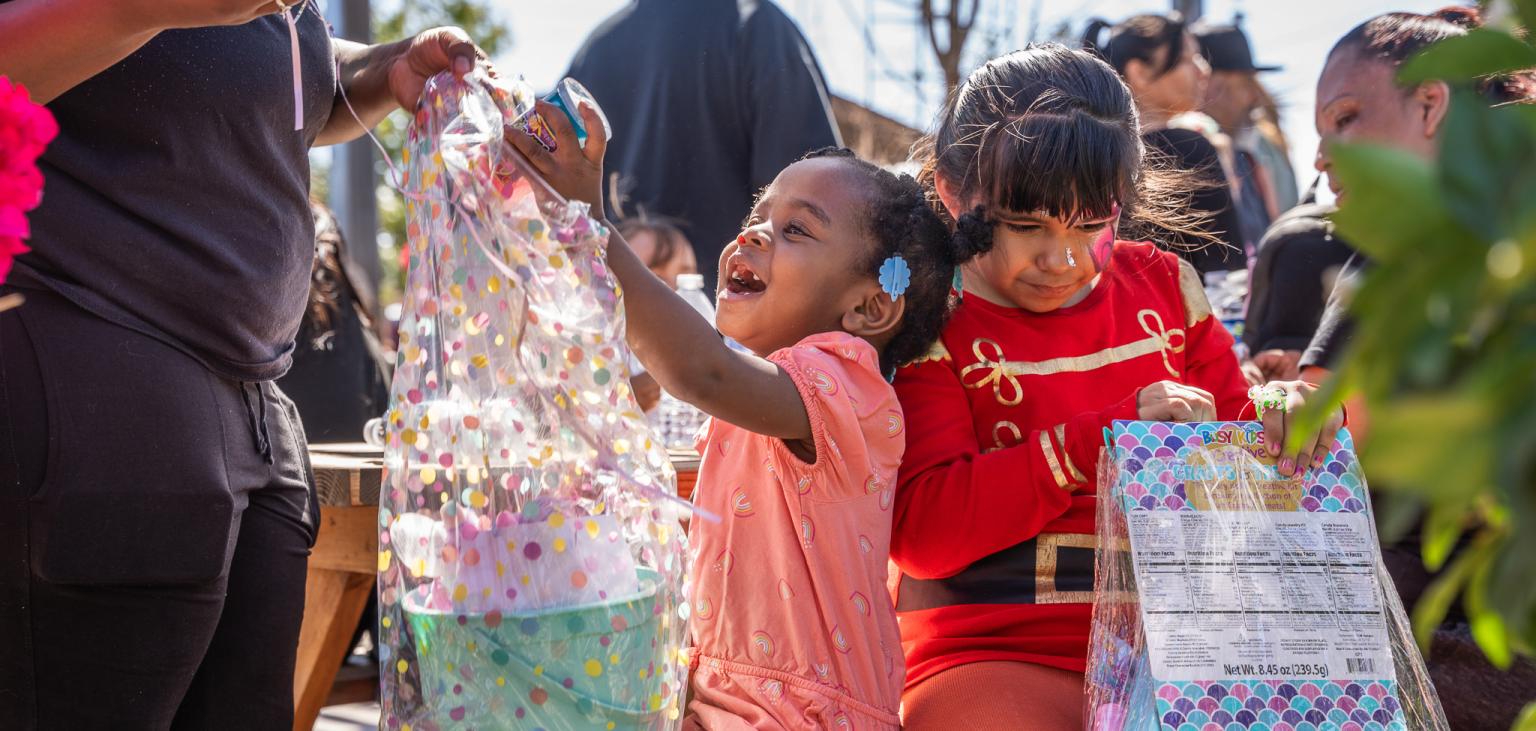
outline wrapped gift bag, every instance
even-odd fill
[[[526,84],[493,80],[478,70],[462,81],[446,73],[429,80],[409,130],[402,186],[406,199],[408,268],[397,364],[387,417],[386,476],[380,511],[380,641],[383,729],[660,729],[677,727],[686,672],[678,659],[685,627],[677,611],[683,596],[685,538],[676,522],[674,477],[664,448],[653,439],[630,390],[620,293],[604,262],[607,233],[582,204],[563,200],[535,175],[503,137],[510,130],[540,129]]]

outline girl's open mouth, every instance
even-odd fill
[[[734,256],[728,263],[728,271],[723,290],[720,294],[732,298],[743,298],[762,293],[766,290],[767,285],[749,265],[742,259]]]

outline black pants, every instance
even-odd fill
[[[291,729],[294,661],[303,605],[306,565],[319,517],[302,429],[294,405],[270,383],[242,383],[219,378],[173,347],[91,315],[52,293],[28,290],[25,305],[0,315],[0,729]]]

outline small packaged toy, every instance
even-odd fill
[[[514,110],[509,122],[513,127],[534,137],[547,150],[554,151],[557,147],[557,142],[546,121],[535,111],[532,88],[520,77],[510,83],[502,84],[497,92],[503,99],[508,109]],[[578,144],[584,145],[588,137],[586,126],[578,111],[581,104],[586,104],[596,112],[602,123],[606,139],[612,140],[611,126],[596,101],[585,87],[572,78],[565,78],[543,99],[563,112],[575,132]]]

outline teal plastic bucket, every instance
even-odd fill
[[[561,731],[568,729],[642,729],[657,726],[663,713],[661,671],[669,660],[659,622],[662,612],[655,571],[640,569],[641,594],[611,602],[522,614],[456,614],[413,611],[408,600],[403,609],[414,639],[426,715],[445,728],[480,729],[516,728]]]

